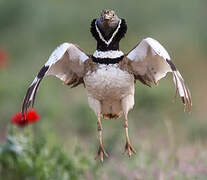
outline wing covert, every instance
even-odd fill
[[[33,81],[28,89],[22,105],[22,114],[24,115],[29,107],[34,105],[35,96],[38,89],[40,83],[45,76],[51,75],[55,76],[61,80],[66,84],[75,86],[81,83],[82,78],[84,73],[84,62],[89,58],[80,48],[73,44],[69,43],[63,43],[54,50],[50,56],[48,60],[41,69]]]
[[[142,83],[151,87],[151,83],[157,84],[160,79],[164,77],[165,77],[168,72],[172,72],[173,76],[173,81],[175,85],[176,90],[176,94],[178,92],[184,104],[186,110],[188,104],[189,111],[191,111],[191,105],[192,105],[190,92],[183,79],[180,73],[172,62],[170,57],[168,53],[164,47],[157,41],[151,38],[146,38],[141,41],[137,46],[128,53],[126,57],[128,58],[130,68],[136,79],[140,80]]]

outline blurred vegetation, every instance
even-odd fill
[[[0,179],[17,180],[21,180],[25,179],[30,180],[36,179],[41,180],[58,180],[56,179],[66,180],[70,179],[73,180],[84,179],[85,172],[89,172],[89,170],[93,170],[93,174],[95,177],[96,168],[88,157],[82,155],[80,149],[76,148],[75,152],[71,153],[69,156],[63,152],[60,146],[49,147],[46,142],[45,138],[34,139],[31,135],[31,131],[23,134],[25,136],[15,133],[9,134],[7,138],[4,143],[0,147]]]
[[[0,69],[0,163],[1,171],[0,178],[6,180],[13,177],[44,179],[51,178],[62,179],[72,177],[82,180],[81,176],[87,179],[133,179],[207,179],[207,145],[206,141],[207,135],[207,98],[205,94],[207,90],[206,76],[207,38],[206,32],[207,28],[207,2],[203,0],[192,1],[186,0],[167,1],[163,0],[138,1],[134,0],[127,1],[119,0],[111,1],[107,0],[103,1],[60,0],[33,1],[23,0],[14,1],[8,0],[0,0],[0,50],[6,50],[9,58],[9,66]],[[135,44],[143,38],[149,36],[159,40],[167,49],[177,67],[181,72],[192,93],[193,107],[191,115],[183,112],[183,105],[178,97],[174,103],[174,88],[170,74],[166,79],[160,81],[159,86],[148,88],[137,82],[134,108],[129,114],[129,130],[132,143],[137,151],[137,155],[130,159],[122,154],[124,143],[124,133],[122,119],[114,121],[103,120],[103,132],[105,149],[110,154],[110,158],[102,165],[93,161],[97,148],[96,117],[88,105],[86,93],[82,85],[73,90],[63,85],[57,78],[46,78],[41,85],[36,100],[35,107],[40,114],[41,121],[23,130],[10,126],[10,119],[13,114],[20,110],[22,101],[28,87],[34,77],[56,46],[65,41],[76,43],[87,52],[92,54],[95,49],[96,43],[89,31],[91,20],[99,15],[100,11],[106,8],[114,9],[120,17],[125,18],[128,25],[128,31],[126,36],[121,42],[121,49],[127,53]],[[21,147],[20,154],[12,147]],[[82,151],[76,155],[75,147]],[[35,136],[28,136],[28,132],[32,134],[34,130]],[[9,129],[15,129],[12,134]],[[22,137],[26,138],[26,141],[22,141]]]

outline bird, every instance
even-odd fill
[[[73,87],[83,84],[86,90],[89,106],[94,112],[97,118],[97,126],[99,145],[96,158],[103,162],[104,158],[108,157],[108,155],[104,148],[102,138],[102,129],[101,118],[106,119],[116,119],[123,116],[123,123],[126,139],[126,143],[123,150],[130,156],[137,153],[131,144],[128,131],[128,112],[134,107],[135,83],[140,82],[147,86],[157,85],[159,80],[165,77],[168,72],[172,73],[176,91],[180,96],[184,105],[184,111],[191,110],[192,103],[189,89],[185,83],[183,78],[171,59],[165,48],[156,40],[150,37],[144,38],[127,53],[122,52],[119,46],[120,40],[124,38],[127,31],[127,27],[126,20],[118,17],[114,10],[102,10],[99,17],[92,20],[90,28],[90,31],[93,37],[96,41],[96,51],[92,54],[88,54],[77,45],[72,43],[66,42],[61,44],[52,52],[47,61],[37,74],[27,91],[23,101],[22,110],[22,114],[24,117],[30,107],[33,107],[37,91],[41,81],[47,76],[55,76],[65,83],[64,84]]]

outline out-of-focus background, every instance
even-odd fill
[[[14,1],[2,0],[0,4],[0,146],[0,179],[81,179],[207,179],[207,98],[206,94],[207,90],[206,74],[207,62],[207,1],[203,0],[192,1],[186,0],[181,0],[168,1],[164,0],[148,1],[144,0],[136,1],[111,0],[99,1],[91,0],[83,1],[79,0],[61,1],[51,0],[44,1],[38,0],[34,1],[22,0]],[[102,9],[114,9],[119,16],[126,19],[128,30],[126,36],[121,42],[120,48],[126,53],[142,39],[149,36],[158,40],[165,46],[184,78],[192,94],[193,105],[191,114],[183,112],[183,105],[179,97],[174,100],[174,87],[171,74],[159,82],[159,86],[147,87],[137,82],[134,108],[129,114],[129,131],[132,144],[137,151],[137,155],[130,158],[122,154],[125,142],[125,138],[123,126],[123,119],[115,120],[102,120],[103,126],[104,146],[110,157],[102,164],[94,159],[98,147],[96,117],[88,105],[86,92],[82,85],[74,89],[62,85],[60,81],[53,77],[46,78],[42,83],[36,98],[35,109],[39,112],[41,119],[38,123],[22,129],[10,124],[10,118],[17,112],[21,110],[22,101],[28,87],[41,66],[45,63],[51,52],[60,44],[65,41],[77,44],[88,53],[94,53],[96,44],[89,31],[91,20],[99,16]]]

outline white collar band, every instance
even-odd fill
[[[125,54],[121,51],[115,50],[104,51],[100,51],[96,50],[93,55],[95,58],[110,58],[111,59],[118,58],[124,55]]]

